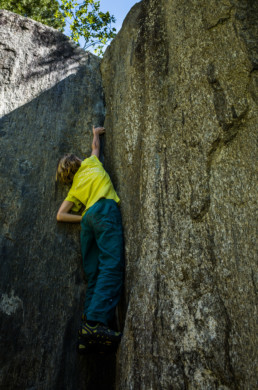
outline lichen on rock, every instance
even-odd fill
[[[257,41],[257,6],[252,2],[225,1],[193,2],[144,0],[133,7],[123,24],[123,28],[106,52],[101,67],[107,108],[105,126],[112,129],[112,135],[107,134],[106,151],[109,167],[113,171],[120,196],[125,228],[127,266],[125,332],[118,359],[117,389],[238,389],[255,387],[256,331],[254,310],[256,297],[255,276],[255,184],[257,176],[254,140],[257,126],[257,101],[255,97],[253,80],[256,61],[255,36]]]
[[[135,5],[128,14],[119,33],[106,51],[100,67],[100,60],[76,47],[59,32],[32,21],[4,11],[0,12],[1,124],[1,200],[2,216],[1,237],[2,253],[0,287],[1,367],[0,382],[5,390],[16,388],[36,389],[94,389],[231,390],[254,389],[256,385],[257,329],[255,312],[257,292],[256,241],[256,183],[257,177],[255,140],[257,127],[257,2],[234,0],[217,1],[144,0]],[[55,224],[55,215],[66,191],[54,186],[56,159],[65,152],[72,151],[83,157],[89,152],[92,123],[103,125],[105,114],[105,164],[120,197],[124,228],[126,265],[125,292],[120,307],[121,317],[124,323],[124,334],[117,357],[80,360],[76,354],[76,330],[79,320],[80,306],[85,289],[80,261],[79,227]],[[106,371],[99,374],[99,366]]]
[[[64,153],[72,152],[83,158],[89,155],[92,136],[92,124],[102,125],[104,120],[103,92],[98,58],[76,47],[67,37],[55,30],[41,24],[6,11],[0,10],[0,57],[1,79],[0,105],[2,116],[0,120],[1,190],[1,218],[0,239],[1,243],[0,282],[0,330],[1,336],[0,389],[84,389],[97,377],[97,364],[93,361],[82,360],[78,356],[76,348],[77,336],[86,285],[83,278],[79,242],[79,226],[65,226],[56,222],[56,213],[68,190],[55,184],[55,171],[58,160]],[[106,364],[106,384],[114,382],[114,356]]]

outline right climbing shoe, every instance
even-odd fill
[[[77,347],[79,353],[83,355],[92,354],[112,354],[116,352],[119,343],[115,343],[107,340],[94,340],[83,337],[79,337]]]
[[[79,332],[79,336],[86,338],[95,342],[104,343],[119,343],[122,337],[122,333],[121,332],[117,332],[112,330],[106,326],[100,323],[94,326],[89,325],[87,322],[84,322],[81,327],[80,331]]]

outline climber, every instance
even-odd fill
[[[83,160],[72,154],[67,154],[59,160],[56,175],[57,180],[67,184],[72,183],[69,193],[59,208],[56,220],[62,222],[81,223],[81,229],[80,235],[83,266],[88,282],[82,322],[79,334],[79,350],[86,348],[88,342],[93,343],[102,343],[108,345],[120,342],[122,334],[114,331],[110,328],[120,296],[122,288],[124,267],[123,252],[123,237],[121,217],[119,207],[120,200],[115,191],[109,176],[99,160],[100,148],[100,135],[105,133],[105,127],[93,127],[93,133],[92,152],[90,157]],[[85,206],[82,216],[70,213],[70,211],[78,212]]]

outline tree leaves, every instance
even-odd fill
[[[59,8],[59,4],[57,0],[4,0],[0,0],[0,8],[8,10],[19,14],[23,16],[28,17],[32,19],[47,25],[60,30],[60,31],[64,31],[65,23],[65,19]]]
[[[92,0],[60,0],[60,3],[56,0],[0,0],[0,8],[8,10],[30,18],[55,28],[63,32],[66,24],[69,26],[68,36],[77,43],[83,39],[83,47],[85,50],[92,46],[94,47],[94,52],[99,56],[103,55],[104,47],[110,40],[114,38],[116,34],[116,30],[112,25],[115,21],[115,17],[108,12],[102,12],[100,9],[100,1]]]
[[[90,46],[94,46],[94,50],[98,55],[102,55],[104,47],[109,41],[115,37],[116,33],[116,29],[111,24],[115,22],[115,17],[108,12],[105,13],[100,10],[100,1],[88,0],[79,1],[77,0],[61,0],[61,4],[60,9],[69,25],[69,35],[77,44],[82,37],[84,41],[84,50],[88,49]]]

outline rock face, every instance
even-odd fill
[[[101,65],[102,79],[97,58],[78,49],[61,34],[40,24],[4,11],[0,12],[1,51],[0,56],[1,78],[1,203],[0,324],[0,388],[6,390],[88,389],[152,390],[250,390],[256,388],[256,324],[255,305],[257,280],[255,264],[256,245],[255,226],[255,186],[257,177],[255,139],[257,124],[257,27],[258,3],[250,0],[198,1],[166,0],[144,0],[134,6],[124,22],[123,28],[107,50]],[[71,151],[83,157],[89,153],[92,123],[101,125],[104,121],[103,82],[106,106],[105,163],[121,198],[125,237],[126,263],[125,293],[121,305],[124,328],[124,336],[117,357],[116,385],[115,380],[115,357],[83,359],[76,355],[76,333],[85,289],[79,247],[79,226],[55,223],[56,212],[67,191],[55,186],[55,169],[59,155]]]
[[[257,281],[255,257],[256,250],[255,209],[256,203],[255,134],[257,130],[257,27],[258,3],[253,1],[217,1],[145,0],[133,7],[123,24],[123,28],[106,52],[101,66],[106,103],[106,116],[105,127],[112,130],[106,137],[105,157],[120,196],[125,231],[127,268],[125,292],[125,330],[118,357],[117,389],[181,389],[254,389],[256,385],[257,334],[255,305]]]
[[[55,188],[55,171],[58,159],[66,152],[73,152],[84,158],[90,151],[92,124],[103,124],[104,116],[103,93],[98,58],[77,48],[66,37],[55,30],[8,12],[0,11],[0,24],[1,110],[2,116],[0,124],[1,148],[1,242],[0,285],[0,389],[38,390],[99,388],[95,362],[78,358],[76,350],[77,332],[85,289],[82,270],[79,243],[79,227],[56,223],[56,213],[68,189]],[[114,358],[99,363],[101,367],[106,367],[105,384],[110,387],[114,379]]]

